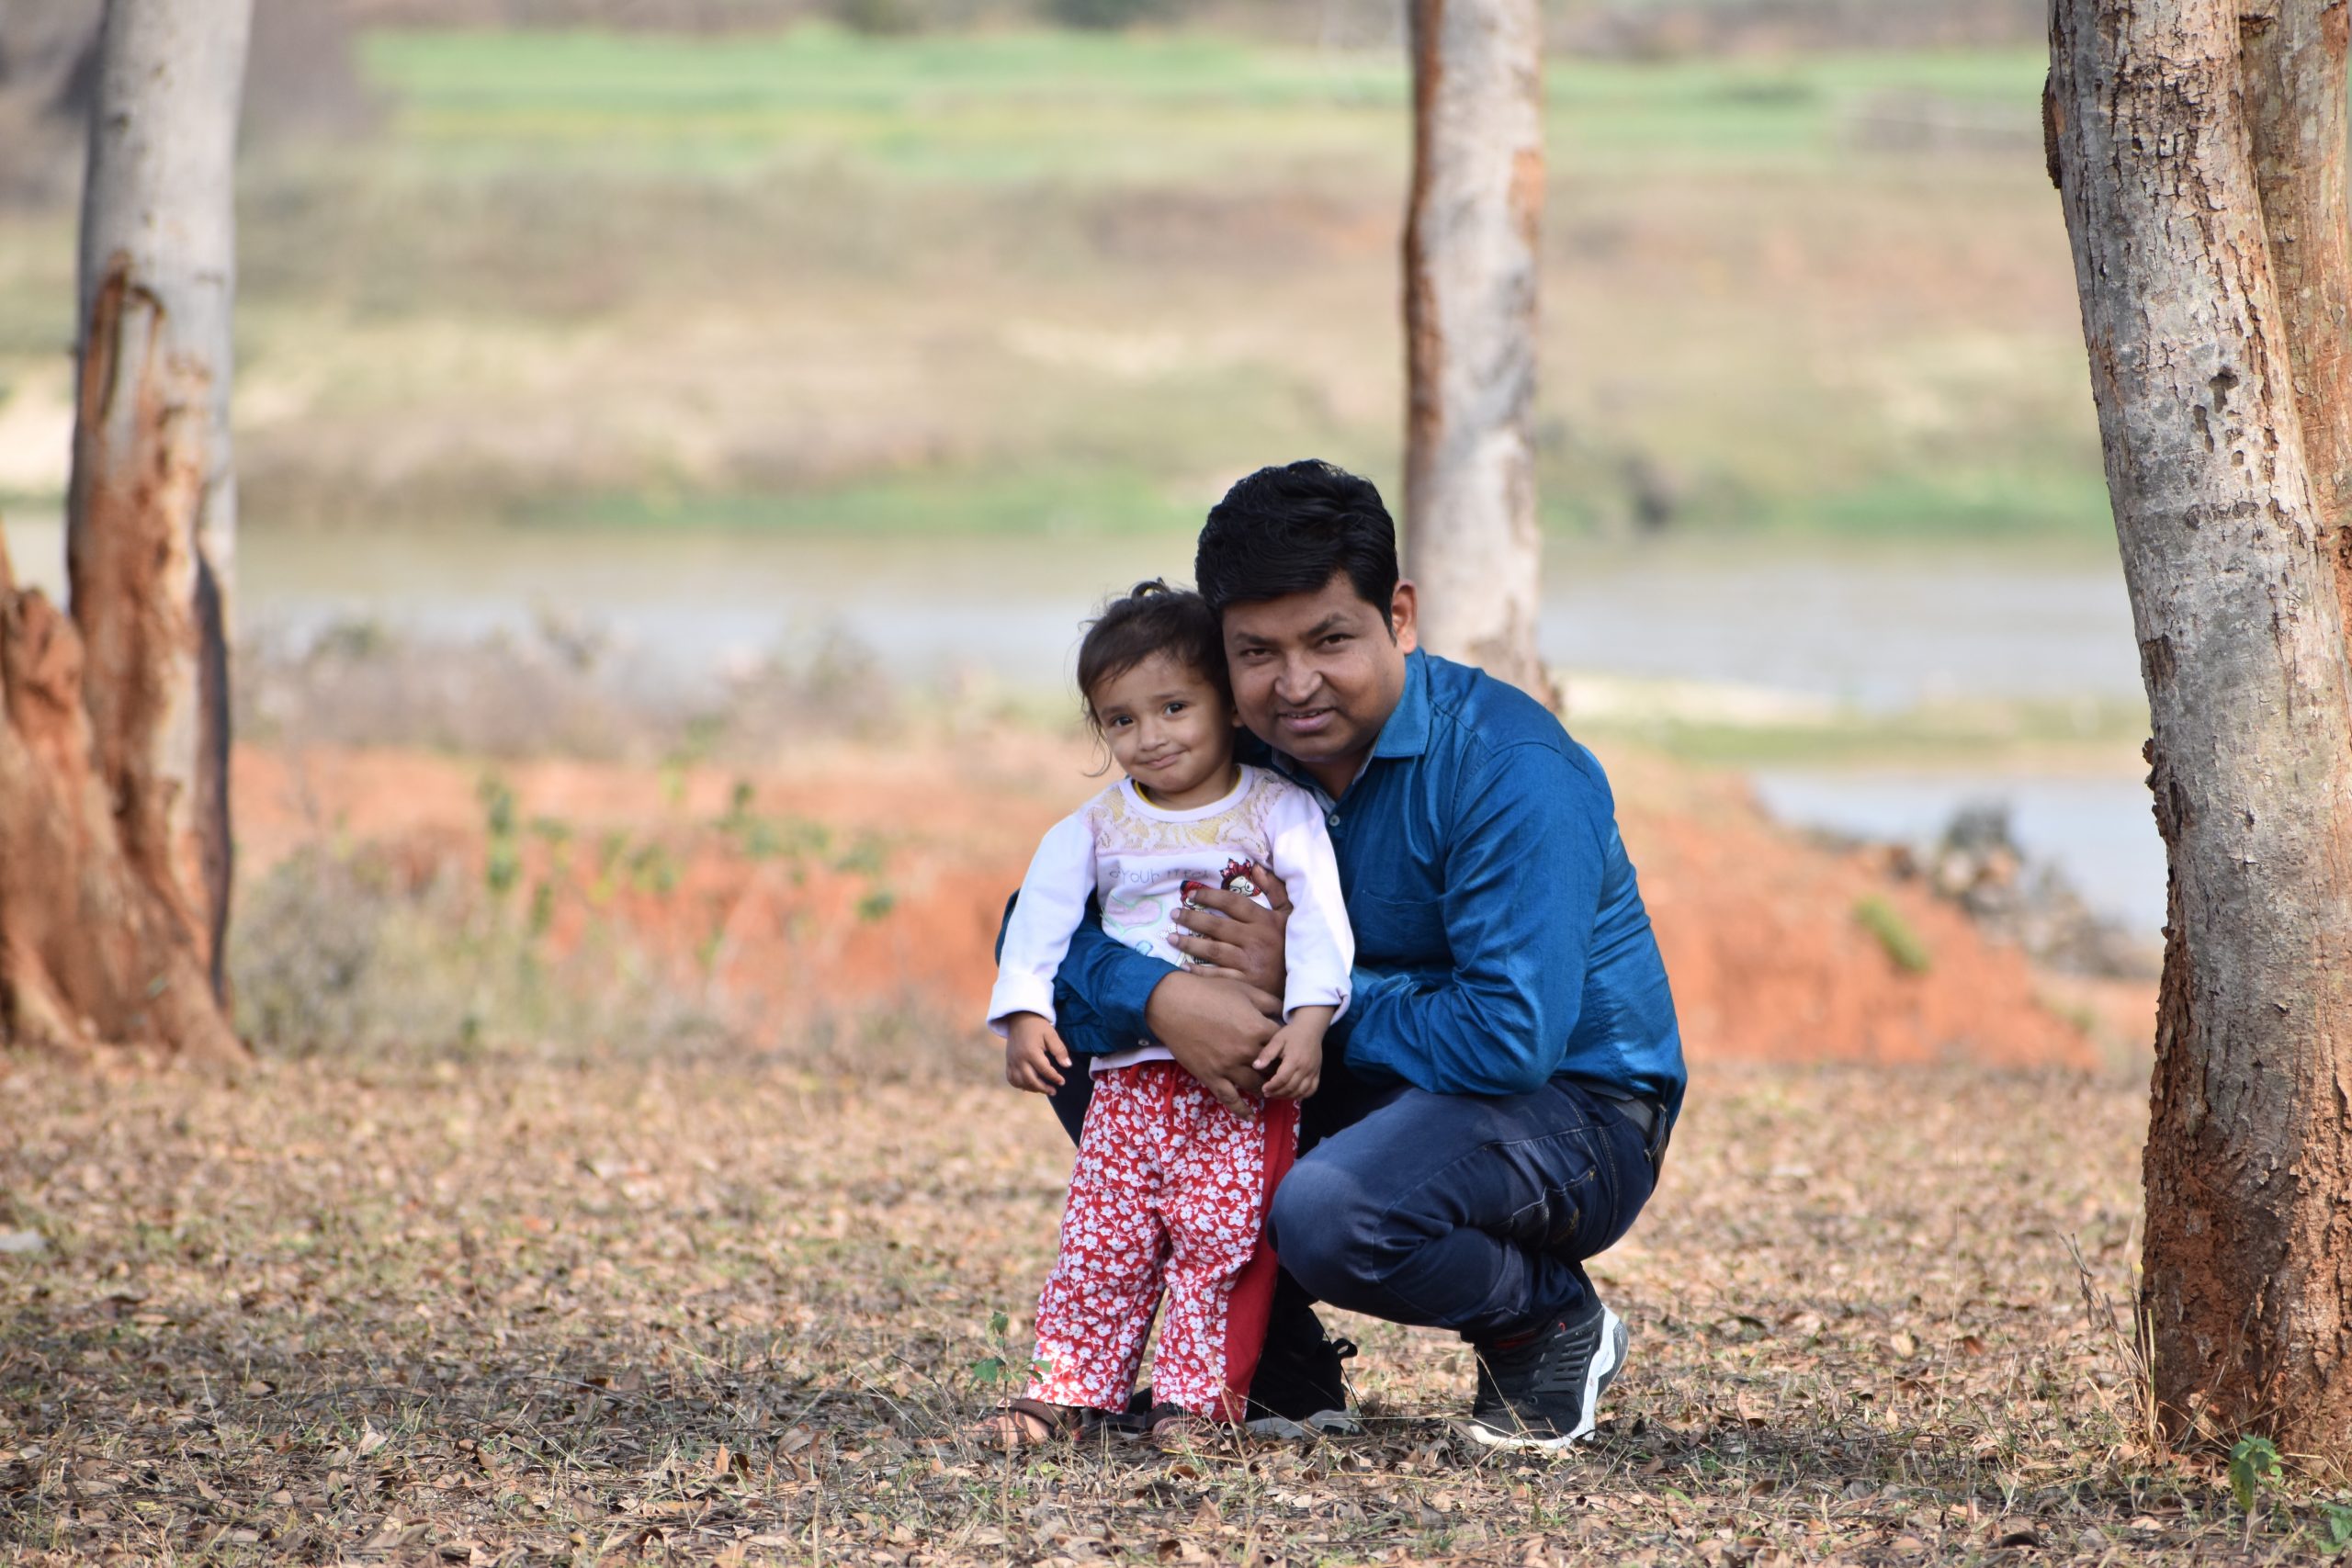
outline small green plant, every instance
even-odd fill
[[[2346,1550],[2352,1550],[2352,1502],[2329,1502],[2318,1500],[2319,1520],[2312,1528],[2312,1537],[2319,1542],[2319,1553],[2323,1556],[2339,1556]]]
[[[2246,1515],[2246,1533],[2249,1540],[2254,1527],[2256,1504],[2265,1491],[2279,1485],[2282,1476],[2280,1456],[2274,1443],[2266,1438],[2249,1436],[2240,1438],[2231,1450],[2228,1470],[2233,1495],[2241,1511]]]
[[[1855,921],[1877,939],[1888,957],[1904,972],[1916,975],[1927,973],[1931,966],[1931,954],[1924,942],[1888,900],[1879,894],[1869,894],[1857,901],[1852,911]]]
[[[2263,1437],[2244,1437],[2232,1448],[2228,1470],[2233,1495],[2241,1511],[2251,1512],[2262,1489],[2278,1484],[2281,1473],[2280,1455],[2273,1443]]]
[[[1019,1379],[1024,1365],[1031,1375],[1041,1374],[1050,1369],[1050,1363],[1041,1359],[1031,1358],[1024,1360],[1018,1356],[1010,1337],[1012,1321],[1006,1313],[999,1309],[991,1314],[989,1323],[988,1338],[992,1353],[972,1363],[971,1371],[975,1382],[985,1388],[1011,1387]]]
[[[1000,1310],[991,1314],[989,1324],[989,1337],[995,1352],[974,1362],[971,1371],[974,1381],[983,1387],[995,1387],[1010,1381],[1012,1374],[1012,1360],[1008,1338],[1010,1321],[1008,1314]]]
[[[514,886],[521,871],[520,841],[517,828],[515,798],[511,788],[496,774],[485,774],[477,786],[477,795],[484,809],[487,843],[484,875],[486,887],[493,897],[503,897]]]

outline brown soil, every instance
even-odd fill
[[[991,944],[999,916],[1040,832],[1091,787],[1080,742],[1029,732],[942,733],[886,750],[853,742],[821,742],[751,773],[707,767],[673,774],[614,764],[548,760],[501,768],[523,823],[549,818],[569,829],[570,852],[524,832],[524,880],[552,885],[550,942],[568,948],[602,922],[616,923],[707,995],[720,997],[749,1035],[772,1040],[814,1013],[894,1007],[976,1020],[992,976]],[[2154,987],[2068,987],[2037,974],[2018,951],[1989,942],[1957,908],[1887,875],[1878,856],[1819,847],[1767,821],[1741,784],[1634,753],[1606,756],[1694,1059],[1913,1063],[1955,1058],[1997,1065],[2089,1066],[2148,1042]],[[375,849],[419,873],[451,857],[479,864],[487,846],[480,761],[408,751],[323,750],[292,754],[246,748],[236,754],[234,786],[242,870],[254,875],[321,836]],[[615,885],[581,848],[618,833],[661,848],[671,875]],[[1892,907],[1928,954],[1924,972],[1906,972],[1854,912],[1871,896]],[[750,786],[750,807],[723,829],[739,780]],[[768,824],[766,850],[743,829]]]

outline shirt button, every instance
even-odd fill
[[[1333,812],[1327,817],[1328,826],[1334,827],[1340,826],[1340,817],[1339,813]]]

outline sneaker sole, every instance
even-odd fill
[[[1324,1409],[1298,1421],[1274,1415],[1251,1419],[1245,1425],[1251,1434],[1259,1437],[1295,1440],[1304,1440],[1325,1437],[1360,1437],[1363,1430],[1361,1421],[1351,1414],[1343,1410]]]
[[[1524,1451],[1561,1451],[1588,1438],[1596,1430],[1599,1402],[1624,1365],[1630,1335],[1624,1324],[1604,1304],[1601,1339],[1587,1374],[1582,1423],[1568,1434],[1540,1438],[1529,1434],[1505,1432],[1475,1420],[1454,1423],[1464,1435],[1487,1448]]]

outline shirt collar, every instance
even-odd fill
[[[1418,649],[1406,656],[1407,671],[1405,683],[1398,704],[1383,727],[1370,755],[1374,758],[1403,758],[1422,756],[1426,751],[1430,730],[1431,712],[1426,656]]]

